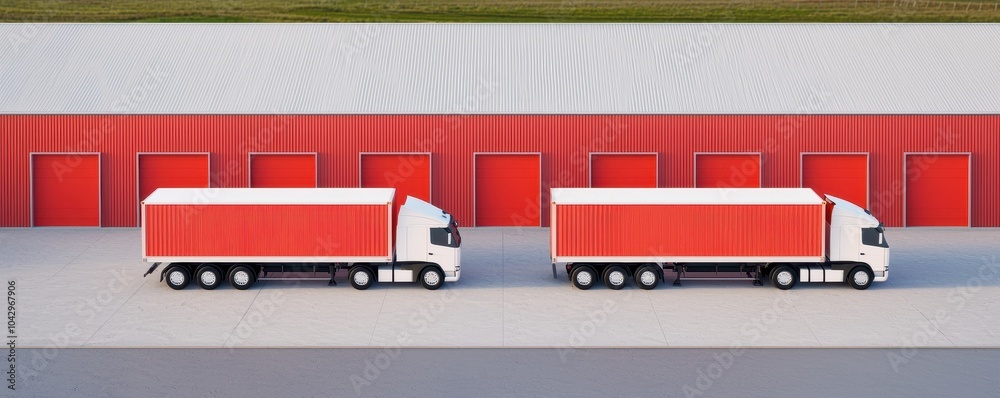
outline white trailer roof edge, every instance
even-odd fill
[[[369,204],[387,204],[392,202],[395,192],[395,188],[159,188],[143,201],[143,204],[168,205],[200,205],[223,204],[302,205],[315,204],[334,205]]]
[[[654,204],[662,205],[677,204],[719,205],[738,204],[785,205],[821,205],[826,201],[809,188],[551,188],[552,202],[557,205],[580,204],[612,204],[631,205]]]

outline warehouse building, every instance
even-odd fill
[[[887,225],[1000,227],[1000,24],[97,24],[0,24],[0,168],[0,226],[137,226],[139,202],[158,187],[393,187],[450,211],[465,226],[548,226],[550,187],[809,187],[845,198],[869,209]]]

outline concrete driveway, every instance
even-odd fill
[[[649,292],[630,286],[618,292],[599,287],[583,292],[572,287],[561,270],[559,279],[552,278],[548,254],[548,229],[470,228],[463,230],[463,279],[432,292],[414,284],[377,284],[365,292],[351,288],[341,273],[339,286],[328,287],[325,281],[267,281],[242,292],[226,285],[210,292],[192,285],[181,291],[172,290],[154,276],[141,277],[149,265],[140,261],[139,229],[36,228],[32,229],[0,229],[0,277],[16,281],[20,347],[356,347],[379,346],[430,347],[549,347],[569,349],[596,347],[1000,347],[1000,229],[961,228],[891,229],[886,234],[893,248],[891,279],[860,292],[841,284],[801,284],[788,291],[731,281],[688,281],[681,288],[663,284]]]

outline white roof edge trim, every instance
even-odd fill
[[[392,202],[395,192],[395,188],[159,188],[143,201],[143,205],[204,205],[223,204],[246,205],[341,205],[364,204],[384,205]]]

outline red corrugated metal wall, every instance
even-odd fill
[[[824,255],[824,205],[810,205],[557,205],[556,223],[558,232],[555,256],[808,256],[819,257]]]
[[[871,152],[871,211],[889,227],[903,224],[904,152],[972,152],[972,226],[1000,226],[1000,144],[1000,116],[901,115],[897,116],[780,115],[694,116],[671,115],[603,116],[598,115],[534,116],[481,115],[373,116],[316,115],[308,116],[215,116],[211,115],[85,116],[0,116],[0,199],[0,226],[29,226],[29,152],[102,152],[102,218],[104,226],[136,226],[135,152],[211,151],[212,187],[246,187],[248,152],[319,152],[319,187],[358,187],[359,152],[433,152],[433,202],[453,214],[466,226],[473,222],[473,152],[540,152],[542,156],[542,224],[548,225],[548,187],[587,187],[589,152],[659,152],[662,158],[659,187],[693,187],[694,152],[762,152],[762,187],[798,187],[800,152]]]
[[[146,220],[152,228],[147,228],[145,239],[146,256],[291,256],[306,257],[329,256],[378,256],[391,257],[388,227],[389,215],[385,205],[200,205],[146,205]]]

